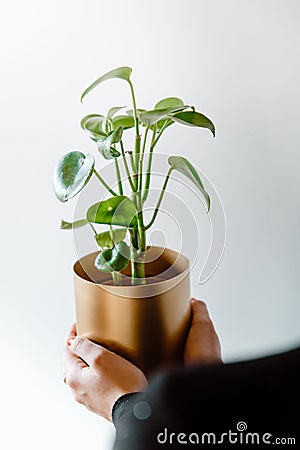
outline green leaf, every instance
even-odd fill
[[[113,118],[112,121],[113,128],[115,129],[120,126],[124,127],[122,128],[124,129],[128,129],[133,127],[134,125],[134,120],[132,116],[126,115],[121,115]]]
[[[81,219],[73,222],[69,222],[62,220],[61,221],[60,229],[74,229],[79,228],[84,226],[89,223],[88,222],[86,219]]]
[[[160,109],[162,109],[171,108],[184,106],[184,104],[182,100],[176,97],[169,97],[159,101],[155,106],[154,108],[155,110]]]
[[[115,78],[123,79],[127,81],[131,80],[130,79],[130,76],[132,72],[132,69],[128,67],[120,67],[118,68],[113,70],[105,74],[100,77],[89,86],[83,93],[81,97],[81,101],[82,103],[84,97],[91,91],[101,83],[107,80]]]
[[[54,191],[56,196],[61,202],[65,202],[79,193],[88,182],[93,173],[95,161],[93,156],[90,154],[85,155],[78,151],[73,151],[68,153],[61,158],[54,169],[53,182]]]
[[[133,227],[136,225],[137,217],[136,219],[137,211],[135,205],[128,197],[124,196],[115,196],[105,200],[97,203],[93,205],[88,209],[87,214],[87,220],[90,222],[102,224],[115,225],[126,227]]]
[[[108,249],[101,252],[97,256],[94,263],[96,268],[101,271],[108,272],[116,271],[119,272],[127,266],[130,259],[130,249],[126,242],[122,241],[116,244],[112,249]]]
[[[185,105],[181,106],[173,107],[161,109],[156,109],[143,112],[139,114],[139,120],[144,124],[153,124],[164,118],[166,118],[169,114],[183,110],[188,108],[191,106]]]
[[[107,114],[107,118],[110,119],[112,119],[115,114],[122,109],[126,107],[124,106],[120,107],[114,107],[110,108]]]
[[[81,127],[86,131],[90,132],[91,133],[93,138],[100,136],[106,136],[106,134],[103,129],[102,126],[105,121],[106,120],[104,116],[97,114],[89,114],[82,119],[80,123]]]
[[[197,171],[194,167],[186,158],[179,156],[171,156],[168,158],[168,162],[173,170],[177,170],[184,175],[193,182],[193,184],[197,187],[204,197],[207,205],[208,211],[210,210],[210,199],[209,195],[206,191],[203,184]]]
[[[126,235],[127,229],[125,228],[120,228],[118,229],[114,229],[113,232],[113,240],[112,240],[110,231],[106,231],[96,235],[95,238],[98,245],[102,248],[111,248],[116,244],[124,239]]]
[[[169,115],[170,119],[174,120],[174,121],[185,125],[197,127],[208,128],[212,133],[215,137],[215,127],[212,121],[201,113],[194,111],[183,111],[173,114]]]
[[[138,108],[137,111],[137,115],[139,119],[140,115],[140,114],[146,111],[145,109]],[[134,113],[132,109],[128,110],[126,112],[129,116],[134,117]]]
[[[109,160],[120,156],[120,154],[112,145],[121,141],[123,131],[123,127],[119,126],[114,130],[110,133],[108,137],[104,139],[99,139],[97,143],[98,149],[101,154],[105,159]]]
[[[102,251],[96,256],[94,263],[95,266],[99,271],[104,272],[113,272],[113,270],[109,265],[107,261],[110,261],[112,254],[112,250],[110,249]]]

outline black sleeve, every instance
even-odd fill
[[[288,444],[292,448],[300,448],[300,420],[299,416],[300,388],[300,348],[289,352],[255,360],[221,365],[199,366],[187,369],[177,369],[160,373],[155,376],[146,392],[127,395],[115,405],[114,420],[116,431],[114,450],[151,450],[167,448],[173,449],[192,448],[232,448],[264,448],[270,444],[277,444],[275,448],[285,448]]]

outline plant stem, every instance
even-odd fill
[[[161,128],[158,134],[157,135],[157,136],[153,143],[153,148],[156,145],[162,134],[172,120],[170,118],[168,121],[167,119]]]
[[[97,231],[93,225],[91,225],[93,224],[89,222],[89,224],[95,235],[97,235]]]
[[[117,271],[113,271],[112,273],[113,283],[115,285],[122,285],[122,275],[121,273]],[[110,236],[110,237],[112,241],[113,245],[115,245],[114,241],[113,228],[111,224],[109,228]]]
[[[125,169],[128,179],[131,189],[134,193],[135,190],[135,187],[132,181],[131,176],[127,162],[125,153],[124,146],[122,141],[120,141],[121,151],[123,159],[123,161]]]
[[[118,194],[112,190],[109,186],[100,175],[95,169],[93,169],[93,173],[95,174],[98,179],[102,184],[113,196],[117,196]]]
[[[133,107],[133,111],[135,126],[135,135],[136,133],[135,142],[135,165],[137,168],[140,151],[140,147],[141,139],[139,131],[139,119],[138,121],[136,102],[134,90],[133,86],[130,80],[128,80],[131,92]]]
[[[149,124],[146,128],[146,129],[143,142],[142,151],[141,157],[143,161],[146,145],[147,137],[150,127],[150,126]]]
[[[135,164],[133,153],[131,150],[130,153],[129,151],[131,165],[133,173],[136,174],[137,172],[137,170]]]
[[[149,192],[150,181],[151,177],[151,171],[153,155],[153,150],[164,131],[168,125],[171,121],[172,120],[166,120],[156,137],[156,123],[154,127],[150,148],[148,161],[146,173],[146,178],[144,191],[143,198],[143,204],[147,200]]]
[[[122,274],[120,272],[114,271],[112,272],[113,284],[116,285],[122,285]]]
[[[138,230],[132,230],[132,236],[134,233],[134,239],[135,245],[132,243],[134,258],[132,269],[132,284],[145,284],[144,252],[146,248],[145,230],[143,222],[142,199],[141,190],[135,193],[134,198],[138,212],[137,220],[138,224]],[[134,163],[136,170],[133,177],[136,189],[138,190],[138,186],[142,183],[142,164],[140,164],[140,153],[141,137],[139,131],[139,122],[137,114],[137,110],[135,96],[133,86],[130,80],[128,82],[130,86],[133,105],[133,111],[135,126],[135,140]]]
[[[156,206],[152,217],[149,223],[145,226],[144,225],[144,230],[148,230],[153,224],[156,218],[159,211],[160,206],[166,189],[170,176],[171,173],[173,169],[171,168],[170,168],[166,176],[161,192]]]
[[[119,193],[121,195],[123,195],[123,189],[122,184],[120,171],[119,166],[117,159],[118,158],[114,158],[115,162],[115,166],[117,179],[118,183]]]
[[[156,123],[154,126],[151,143],[150,146],[148,161],[146,172],[146,177],[144,190],[143,197],[142,199],[143,203],[147,200],[149,192],[150,180],[151,174],[151,170],[153,154],[155,140],[156,130]]]

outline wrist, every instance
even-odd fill
[[[112,410],[111,414],[112,422],[113,423],[116,428],[118,424],[120,419],[128,410],[130,404],[140,397],[143,392],[141,391],[136,391],[134,392],[126,393],[119,396],[112,406]]]

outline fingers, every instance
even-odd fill
[[[70,348],[71,352],[75,355],[83,360],[87,365],[91,366],[95,366],[103,356],[104,353],[109,351],[108,350],[99,345],[94,343],[86,338],[78,336],[71,342]]]
[[[81,370],[87,367],[87,364],[79,357],[70,351],[70,347],[73,340],[76,338],[77,334],[76,328],[76,324],[74,323],[71,328],[66,342],[63,354],[62,366],[63,372],[63,382],[69,385],[70,374],[78,374],[79,376]]]
[[[73,323],[68,336],[68,342],[71,339],[75,339],[75,338],[77,335],[76,323]]]
[[[188,365],[196,363],[208,363],[221,362],[221,349],[219,340],[212,321],[210,318],[206,305],[202,300],[191,299],[192,315],[192,323],[186,343],[184,355],[184,359],[185,365]]]
[[[207,321],[211,321],[206,305],[203,301],[193,298],[191,300],[192,315],[192,319],[194,323],[199,321],[203,322]]]

